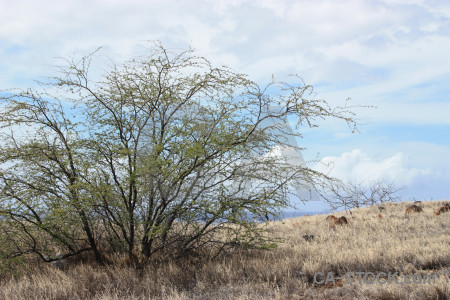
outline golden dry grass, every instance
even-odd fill
[[[434,215],[435,210],[442,206],[444,202],[423,202],[423,212],[405,215],[406,207],[412,203],[385,204],[381,213],[377,206],[354,210],[352,216],[341,213],[334,213],[338,217],[345,215],[350,224],[330,228],[325,215],[308,216],[264,224],[274,237],[282,237],[286,240],[276,250],[243,252],[206,262],[197,258],[158,265],[150,265],[140,270],[131,267],[117,257],[115,266],[100,267],[88,262],[79,262],[62,271],[42,264],[35,265],[13,277],[4,277],[0,282],[0,299],[191,299],[389,299],[450,299],[450,212]],[[337,276],[350,271],[371,272],[398,272],[400,276],[420,274],[436,274],[436,284],[351,284],[340,280],[336,284],[318,285],[313,283],[314,273],[319,271],[325,273],[332,272]]]

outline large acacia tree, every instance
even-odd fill
[[[312,97],[312,88],[296,77],[288,83],[273,81],[263,88],[248,78],[225,67],[215,67],[205,58],[196,56],[192,49],[175,54],[156,44],[147,57],[140,57],[119,65],[113,65],[101,78],[90,78],[89,68],[97,53],[78,59],[66,60],[56,76],[32,89],[6,91],[1,98],[0,201],[1,234],[8,243],[6,257],[14,257],[33,252],[46,261],[55,260],[54,254],[57,250],[66,258],[89,250],[100,263],[105,260],[105,253],[127,253],[130,259],[148,258],[157,253],[178,257],[199,249],[214,249],[218,251],[236,246],[267,247],[268,240],[257,220],[275,218],[289,203],[289,186],[306,183],[310,187],[327,177],[306,167],[287,164],[276,156],[266,155],[274,146],[282,144],[285,138],[275,122],[270,126],[261,126],[266,118],[296,121],[296,129],[293,134],[300,136],[302,126],[316,127],[318,120],[329,117],[341,119],[354,127],[354,116],[348,106],[330,107],[327,102]],[[276,105],[279,110],[269,110]]]

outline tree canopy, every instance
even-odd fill
[[[57,260],[53,255],[57,249],[66,258],[89,250],[99,262],[104,262],[106,253],[125,253],[135,262],[141,256],[147,259],[156,254],[178,257],[206,248],[220,251],[235,247],[270,247],[270,240],[255,220],[274,219],[289,203],[289,185],[306,184],[311,187],[328,177],[305,166],[293,166],[282,161],[277,157],[265,155],[286,140],[277,126],[261,126],[265,118],[296,120],[296,128],[292,134],[301,137],[302,126],[315,127],[322,118],[338,118],[353,128],[357,126],[350,106],[331,107],[326,101],[315,99],[311,87],[295,76],[288,82],[272,82],[263,86],[226,67],[215,67],[206,58],[197,56],[193,50],[173,52],[155,44],[148,56],[138,57],[119,65],[113,64],[100,79],[92,79],[89,72],[91,64],[97,57],[98,51],[82,58],[65,60],[55,77],[30,89],[4,91],[1,97],[0,200],[0,217],[2,234],[8,242],[4,255],[10,258],[33,253],[48,261]],[[276,112],[267,108],[280,107]]]

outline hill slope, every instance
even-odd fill
[[[161,265],[153,265],[143,270],[134,269],[118,258],[115,266],[101,267],[86,263],[76,264],[63,271],[47,266],[34,267],[15,278],[3,278],[0,283],[0,299],[134,299],[406,299],[450,299],[450,212],[434,215],[434,211],[444,204],[442,202],[421,202],[422,212],[405,215],[406,207],[413,203],[393,203],[383,205],[383,209],[376,207],[355,209],[352,214],[336,213],[337,217],[345,215],[350,224],[341,226],[330,226],[325,215],[305,216],[264,224],[273,236],[281,237],[285,240],[276,250],[242,252],[210,261],[204,261],[200,257]],[[349,284],[348,277],[340,280],[335,277],[345,276],[349,272],[371,272],[379,276],[381,283],[359,283],[356,273],[353,278],[355,282]],[[336,280],[321,284],[314,283],[314,275],[320,271],[324,276],[316,276],[316,281],[323,281],[329,272]],[[435,275],[435,283],[413,283],[426,276]],[[398,285],[394,280],[388,284],[389,274],[398,274]],[[408,279],[411,284],[405,284],[404,280],[407,275],[416,276]],[[370,281],[371,275],[365,278]]]

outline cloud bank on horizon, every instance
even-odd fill
[[[224,0],[220,1],[182,1],[106,0],[88,1],[68,0],[64,1],[0,0],[0,89],[31,86],[34,79],[52,75],[51,65],[60,63],[54,58],[88,54],[101,45],[107,55],[119,61],[144,52],[148,41],[160,40],[165,47],[181,49],[191,46],[216,64],[225,65],[247,74],[259,83],[269,82],[273,73],[280,79],[291,73],[299,74],[308,84],[314,85],[317,96],[336,105],[351,97],[354,104],[373,105],[378,109],[361,110],[358,115],[366,125],[361,126],[361,134],[353,135],[341,124],[327,122],[317,130],[305,129],[304,139],[299,143],[307,148],[303,154],[307,161],[315,158],[317,152],[324,161],[335,161],[332,173],[345,179],[386,179],[409,188],[403,192],[406,198],[450,198],[450,84],[450,1],[397,0],[359,1],[354,0],[294,1],[267,0],[255,1]]]

